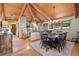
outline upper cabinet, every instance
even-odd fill
[[[67,3],[62,4],[60,3],[56,3],[58,4],[54,4],[54,8],[53,8],[55,13],[54,14],[54,18],[59,18],[63,17],[72,16],[75,14],[74,4],[70,3],[71,4]]]

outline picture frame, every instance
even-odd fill
[[[43,28],[50,30],[53,30],[53,24],[54,26],[53,22],[44,22],[43,24]]]
[[[62,24],[62,29],[70,29],[71,21],[69,20],[65,21],[63,21]]]

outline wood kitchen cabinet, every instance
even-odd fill
[[[8,53],[11,53],[13,50],[13,42],[12,44],[13,40],[12,34],[7,34],[7,35],[0,33],[0,55],[4,55]]]

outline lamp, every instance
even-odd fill
[[[53,23],[55,23],[59,22],[59,20],[53,20]]]

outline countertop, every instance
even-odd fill
[[[8,33],[0,32],[0,35],[12,35],[12,32],[6,32]]]

